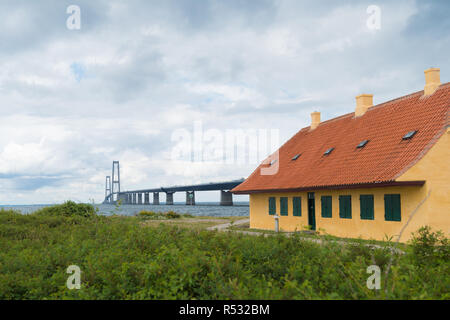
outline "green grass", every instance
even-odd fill
[[[322,240],[336,241],[352,243],[358,243],[370,245],[393,246],[392,242],[386,239],[385,241],[377,240],[370,240],[358,238],[344,238],[331,235],[327,234],[321,230],[315,233],[310,231],[306,230],[291,232],[286,232],[280,229],[280,234],[291,234],[295,233],[304,238],[308,238]],[[269,235],[277,234],[277,232],[273,230],[250,228],[248,224],[247,225],[233,226],[229,227],[228,230],[240,231],[244,231],[255,232],[263,234],[271,234]],[[403,243],[396,243],[395,245],[398,249],[403,250],[405,249],[407,245]]]
[[[162,225],[178,226],[178,227],[191,229],[204,230],[215,225],[228,223],[245,218],[243,217],[234,216],[226,217],[195,216],[188,214],[178,214],[172,211],[166,212],[140,211],[137,216],[139,219],[143,221],[143,225],[147,227],[156,227]]]
[[[143,225],[147,227],[157,227],[161,225],[174,226],[186,229],[205,230],[210,227],[220,224],[231,222],[233,218],[201,217],[194,218],[190,218],[170,219],[165,220],[155,219],[143,219]]]
[[[290,237],[278,235],[271,237],[253,236],[224,232],[213,232],[159,223],[151,227],[146,226],[147,221],[139,217],[97,216],[93,207],[70,203],[27,215],[11,211],[0,211],[0,299],[450,299],[449,242],[439,234],[423,228],[403,255],[395,255],[387,248],[369,248],[361,244],[345,246],[334,243],[319,245],[302,239],[297,234]],[[367,266],[377,264],[382,269],[381,290],[369,290],[366,286]],[[67,276],[66,270],[69,265],[78,265],[82,272],[80,290],[69,290],[66,286]],[[171,219],[175,222],[188,217]]]

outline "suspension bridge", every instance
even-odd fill
[[[173,195],[177,192],[186,192],[186,205],[195,205],[195,192],[204,191],[220,191],[220,205],[225,206],[233,206],[233,198],[230,190],[242,183],[244,179],[221,182],[215,182],[192,185],[178,186],[164,187],[145,189],[121,191],[120,180],[120,166],[119,161],[113,161],[112,172],[112,176],[106,176],[105,197],[103,204],[114,204],[119,203],[126,205],[160,205],[160,194],[165,193],[165,205],[174,205]],[[150,200],[152,194],[152,202]]]

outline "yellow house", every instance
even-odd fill
[[[426,224],[436,230],[442,230],[448,238],[450,231],[450,125],[450,83],[440,84],[439,68],[432,68],[425,71],[425,90],[373,106],[373,95],[365,94],[357,96],[355,112],[321,122],[319,112],[313,112],[311,126],[302,129],[266,160],[240,185],[231,191],[236,194],[250,194],[250,228],[274,230],[275,217],[279,217],[279,226],[282,231],[298,231],[308,228],[327,234],[343,237],[383,240],[387,238],[404,242],[411,238],[411,234]]]

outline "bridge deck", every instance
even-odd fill
[[[226,182],[212,183],[199,184],[195,185],[179,186],[165,187],[146,189],[134,190],[128,190],[119,193],[122,194],[145,193],[161,192],[172,193],[186,191],[209,191],[230,190],[242,183],[246,179],[242,179],[236,180]],[[111,194],[105,198],[105,201],[111,197]]]

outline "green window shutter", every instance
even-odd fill
[[[332,216],[332,196],[328,196],[327,199],[327,205],[328,217],[331,218]]]
[[[384,196],[385,204],[385,220],[388,221],[401,221],[401,207],[400,194],[387,194]]]
[[[361,195],[360,198],[360,215],[361,219],[370,220],[374,220],[374,199],[373,195]]]
[[[294,197],[293,200],[293,215],[296,216],[301,216],[301,197]]]
[[[352,217],[352,211],[351,200],[351,196],[348,196],[347,201],[347,218],[351,219]]]
[[[288,214],[288,198],[286,197],[280,197],[280,215],[283,216],[287,216]]]
[[[385,194],[384,196],[385,212],[385,220],[387,221],[391,221],[391,210],[392,212],[391,205],[391,199],[390,195]]]
[[[352,218],[351,209],[351,197],[350,195],[347,195],[343,196],[339,196],[339,214],[340,218],[345,218],[350,219]]]
[[[331,218],[332,216],[332,196],[323,196],[321,197],[322,209],[322,217]]]
[[[391,218],[392,216],[392,221],[401,221],[401,210],[400,195],[398,194],[392,194],[391,197],[391,203],[392,211]]]
[[[275,215],[276,211],[276,202],[275,197],[269,197],[269,214],[271,215]]]

